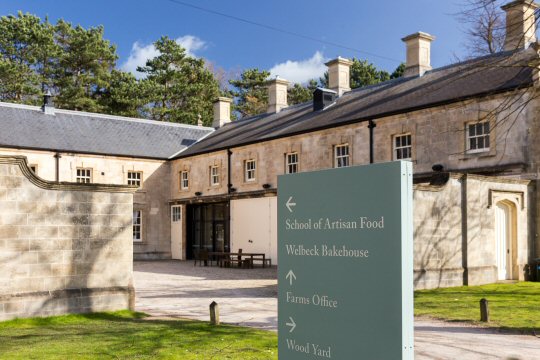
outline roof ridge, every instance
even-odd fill
[[[167,122],[138,118],[115,115],[70,110],[55,108],[55,113],[59,113],[80,116],[85,116],[89,117],[134,122],[150,124],[154,125],[167,126],[187,128],[203,130],[214,130],[214,128],[188,124]],[[23,104],[0,102],[0,106],[14,108],[24,109],[28,110],[41,111],[41,107],[37,106]]]
[[[235,120],[231,121],[231,122],[224,125],[225,126],[232,124],[251,121],[261,119],[266,117],[270,117],[274,115],[280,114],[282,115],[286,112],[311,104],[314,100],[309,100],[304,102],[287,106],[287,107],[281,109],[280,112],[276,113],[277,112],[269,113],[267,112],[259,114],[249,116],[249,117],[242,118]]]
[[[467,65],[471,63],[493,58],[501,57],[516,53],[528,50],[526,49],[519,49],[517,50],[512,50],[502,51],[492,54],[485,55],[469,59],[464,60],[446,65],[427,71],[424,76],[441,71],[443,71],[455,67]],[[416,76],[403,77],[404,76],[391,79],[375,84],[368,85],[356,88],[351,90],[344,93],[343,96],[364,90],[369,90],[373,88],[388,85],[395,83],[404,82],[415,79],[420,77]]]

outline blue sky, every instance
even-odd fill
[[[293,81],[322,75],[324,61],[339,56],[367,59],[381,68],[391,71],[405,58],[405,48],[400,39],[404,36],[417,31],[425,31],[437,37],[432,48],[432,66],[437,67],[451,63],[455,55],[462,56],[463,34],[459,31],[460,26],[452,15],[458,10],[457,0],[387,0],[383,1],[363,0],[288,0],[239,0],[229,1],[207,0],[177,0],[286,30],[324,41],[341,44],[361,51],[354,51],[284,34],[180,5],[171,0],[97,0],[85,1],[63,0],[1,0],[0,5],[0,15],[14,14],[19,10],[37,15],[43,18],[47,15],[52,23],[61,18],[84,27],[104,25],[107,38],[117,45],[120,67],[130,71],[146,57],[154,54],[151,43],[163,35],[177,39],[186,46],[192,54],[206,59],[228,71],[238,71],[245,68],[273,69],[273,73]]]

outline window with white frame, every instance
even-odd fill
[[[250,159],[245,161],[245,181],[255,181],[256,179],[256,162],[254,159]]]
[[[179,205],[173,205],[171,208],[171,218],[172,222],[177,222],[181,220],[181,206]]]
[[[180,174],[180,188],[183,190],[185,190],[189,188],[189,175],[188,171],[181,171]]]
[[[412,160],[412,138],[411,134],[401,134],[394,137],[393,147],[394,146],[393,152],[394,156],[394,160]]]
[[[128,171],[127,176],[127,183],[128,185],[132,185],[140,187],[142,182],[142,172],[138,171]]]
[[[220,184],[220,171],[219,166],[210,166],[210,185],[215,186]]]
[[[349,145],[347,144],[343,144],[339,145],[334,146],[334,167],[336,168],[347,167],[350,165],[350,158]]]
[[[287,153],[286,156],[286,169],[285,169],[287,174],[297,173],[298,172],[299,158],[298,153],[294,152],[292,153]]]
[[[88,168],[77,168],[76,171],[76,182],[79,183],[91,183],[92,181],[92,169]]]
[[[142,240],[142,211],[140,210],[134,210],[133,213],[133,241],[136,242],[141,242]]]
[[[467,152],[473,153],[478,152],[488,151],[490,147],[490,125],[489,121],[484,121],[480,122],[476,122],[467,124],[466,133],[467,131]]]

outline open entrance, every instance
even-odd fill
[[[187,259],[193,259],[195,253],[202,249],[209,251],[230,252],[229,223],[229,202],[215,203],[187,206],[187,242],[186,255]]]
[[[517,244],[516,227],[517,223],[515,205],[508,201],[499,201],[495,207],[496,242],[497,252],[496,250],[497,261],[497,272],[498,280],[508,280],[517,279],[518,272],[516,264],[517,264]]]

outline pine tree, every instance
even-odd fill
[[[112,71],[108,88],[103,91],[100,100],[100,104],[106,112],[110,114],[131,117],[140,117],[145,115],[142,112],[143,106],[148,103],[149,94],[149,90],[145,87],[145,83],[139,82],[133,74],[115,69]]]
[[[42,88],[52,85],[52,70],[60,50],[54,41],[54,28],[48,21],[42,22],[40,18],[33,15],[19,12],[17,16],[5,16],[0,19],[0,100],[20,103],[35,104],[41,101]]]
[[[219,95],[219,85],[211,72],[205,66],[204,60],[187,56],[185,49],[175,41],[165,36],[153,43],[161,55],[147,61],[146,66],[137,68],[139,72],[146,74],[146,78],[142,82],[143,86],[148,89],[149,104],[145,109],[151,119],[162,121],[177,122],[192,124],[197,124],[199,114],[205,125],[210,125],[213,117],[213,102]]]
[[[109,86],[111,78],[111,72],[115,67],[117,58],[116,47],[103,38],[104,31],[103,26],[85,29],[80,26],[73,27],[70,23],[61,20],[55,25],[56,35],[56,41],[62,50],[55,73],[54,83],[57,96],[55,100],[57,105],[62,108],[85,111],[100,112],[106,110],[99,99]]]
[[[295,83],[293,87],[289,88],[288,93],[288,104],[293,105],[298,104],[310,101],[312,101],[313,97],[313,93],[317,87],[318,83],[315,79],[311,79],[306,86],[300,85],[302,84]]]
[[[266,112],[268,104],[267,79],[271,74],[265,70],[260,71],[256,68],[251,69],[247,69],[242,72],[239,79],[235,80],[229,80],[230,84],[234,86],[233,94],[237,99],[234,109],[236,111],[243,117],[248,117]]]

